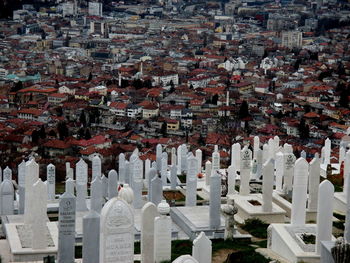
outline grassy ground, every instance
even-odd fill
[[[270,225],[258,219],[254,218],[253,219],[249,219],[245,220],[244,224],[242,225],[241,226],[242,229],[248,232],[255,237],[260,238],[266,239],[267,237],[267,227]]]

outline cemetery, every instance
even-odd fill
[[[189,263],[232,262],[320,262],[327,263],[350,262],[350,179],[350,151],[341,145],[338,163],[331,162],[331,141],[327,139],[320,155],[307,156],[305,152],[296,153],[290,144],[282,144],[277,136],[262,144],[256,136],[253,145],[233,144],[230,150],[231,162],[227,168],[221,164],[219,150],[216,145],[209,160],[204,160],[201,149],[190,150],[188,145],[183,144],[176,148],[169,149],[159,144],[156,148],[156,157],[154,161],[141,159],[137,147],[130,156],[121,152],[115,169],[104,171],[101,158],[96,154],[91,160],[80,159],[77,163],[66,163],[66,177],[63,190],[59,191],[57,185],[55,163],[45,166],[46,174],[40,174],[40,164],[32,157],[19,163],[16,169],[5,168],[1,170],[0,199],[1,227],[0,252],[1,262],[115,263],[140,262],[144,263],[177,262]],[[335,186],[332,182],[332,171],[343,172],[343,185],[340,192],[335,192]],[[334,165],[343,169],[328,169]]]

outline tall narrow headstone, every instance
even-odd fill
[[[121,154],[119,154],[119,182],[121,183],[125,183],[125,178],[126,174],[125,176],[126,170],[125,163],[126,159],[125,161],[125,156],[122,152]]]
[[[96,176],[102,177],[101,176],[101,172],[102,166],[100,157],[97,155],[95,155],[92,159],[92,181],[94,180]]]
[[[281,152],[279,152],[276,154],[275,167],[276,173],[275,171],[276,179],[276,190],[280,192],[282,192],[283,188],[283,184],[284,166],[284,154]]]
[[[49,164],[47,167],[47,184],[48,200],[54,200],[55,198],[55,184],[56,180],[55,171],[55,167],[53,164]]]
[[[193,242],[192,253],[192,255],[198,262],[203,263],[211,263],[212,261],[212,243],[210,239],[206,236],[204,232],[201,232],[198,236]]]
[[[348,150],[345,155],[344,168],[343,179],[343,192],[346,198],[348,195],[348,187],[347,187],[350,177],[350,150]]]
[[[74,194],[75,183],[73,179],[69,178],[68,178],[65,183],[65,192],[70,193],[71,195],[75,195]]]
[[[12,170],[7,166],[3,171],[3,180],[12,180]]]
[[[310,162],[309,171],[309,177],[308,190],[309,194],[308,199],[308,207],[309,211],[317,211],[318,197],[318,193],[320,181],[320,162],[318,157],[316,157]]]
[[[168,164],[168,154],[165,152],[163,152],[161,156],[161,169],[160,169],[162,181],[164,186],[167,185],[167,180]]]
[[[177,162],[176,149],[173,147],[171,150],[171,165],[175,165],[176,167],[177,163],[176,160]]]
[[[75,196],[70,193],[66,192],[60,197],[59,204],[59,208],[58,231],[58,248],[57,263],[71,263],[75,262],[75,231],[76,209],[76,203]]]
[[[111,263],[113,262],[134,263],[134,216],[133,211],[129,205],[124,200],[117,198],[113,198],[106,203],[101,212],[100,223],[100,258],[99,263]]]
[[[143,205],[142,195],[143,183],[143,162],[138,156],[134,162],[133,171],[133,182],[134,188],[133,186],[134,194],[134,203],[133,201],[134,208],[139,209],[141,209]]]
[[[103,203],[102,184],[101,178],[100,176],[96,176],[94,180],[92,181],[91,186],[91,197],[90,202],[91,206],[91,210],[93,210],[99,213],[101,211]]]
[[[345,159],[346,149],[342,146],[340,146],[339,151],[339,164],[341,164]]]
[[[108,194],[108,179],[103,173],[101,178],[102,188],[102,196],[104,200],[102,201],[105,202],[106,198],[107,200]]]
[[[325,141],[325,159],[324,161],[326,165],[330,164],[331,163],[330,159],[331,155],[331,141],[328,137]]]
[[[218,146],[216,145],[215,144],[214,151],[212,154],[212,165],[211,174],[215,174],[216,172],[220,170],[220,155],[218,150]]]
[[[162,164],[161,166],[162,154],[162,146],[161,144],[157,144],[156,149],[156,156],[157,170],[160,171],[161,171],[161,168]]]
[[[154,225],[154,262],[159,263],[165,261],[169,261],[171,258],[171,225],[172,225],[170,217],[168,215],[170,211],[170,206],[164,200],[157,206],[160,216],[155,218]]]
[[[152,185],[151,183],[153,179],[157,176],[157,172],[156,168],[150,168],[148,175],[148,186],[149,184],[148,193],[148,199],[150,202],[151,198],[152,189]]]
[[[186,144],[182,144],[181,147],[181,170],[183,171],[187,171],[187,154],[188,150]]]
[[[268,144],[265,143],[263,146],[262,155],[262,163],[265,163],[269,157],[269,148]]]
[[[70,171],[71,167],[70,166],[70,162],[66,162],[65,164],[66,172],[66,178],[70,178]]]
[[[35,200],[33,198],[33,185],[38,181],[39,177],[39,166],[35,161],[34,159],[29,160],[31,161],[26,162],[25,173],[26,174],[25,179],[25,192],[26,190],[25,198],[24,223],[27,225],[31,225],[33,220],[33,210],[31,209],[34,204],[35,204]]]
[[[220,176],[217,171],[215,174],[212,174],[211,179],[210,188],[209,213],[209,217],[210,227],[215,229],[220,227],[220,216],[221,196],[221,176]]]
[[[23,161],[18,165],[18,184],[19,202],[18,213],[20,214],[24,214],[25,198],[25,173],[26,165],[25,161],[21,160]]]
[[[157,209],[157,208],[152,202],[148,202],[142,207],[141,214],[141,263],[154,263],[154,221],[157,216],[159,216]]]
[[[3,215],[13,215],[14,213],[14,189],[12,181],[7,179],[4,179],[2,183],[0,185],[0,214]]]
[[[236,176],[236,170],[234,166],[232,165],[231,164],[228,168],[228,194],[230,195],[235,193]]]
[[[319,201],[317,209],[317,217],[316,240],[316,254],[320,256],[321,250],[321,241],[332,241],[332,228],[333,208],[334,188],[331,182],[326,180],[319,185],[318,198]]]
[[[151,161],[148,159],[146,159],[145,162],[145,184],[146,188],[149,188],[149,182],[148,184],[149,180],[148,175],[149,175],[149,171],[151,167]]]
[[[156,176],[152,179],[151,184],[151,188],[150,201],[156,205],[158,205],[161,201],[163,198],[163,187],[161,178],[156,174]]]
[[[188,171],[186,179],[186,206],[196,206],[197,200],[196,201],[197,193],[197,173],[198,169],[197,160],[196,158],[192,156],[192,157],[188,159],[187,164],[188,162]]]
[[[208,160],[205,164],[205,181],[206,185],[210,185],[210,178],[212,171],[212,163]]]
[[[88,210],[87,207],[86,201],[87,191],[88,171],[88,167],[86,163],[83,159],[80,159],[78,163],[76,165],[76,190],[77,194],[76,201],[77,202],[76,209],[78,211],[84,211]]]
[[[118,194],[117,187],[118,189],[118,176],[117,172],[113,169],[114,170],[110,170],[108,174],[108,198],[111,199],[114,197],[116,197]]]
[[[179,176],[182,172],[182,166],[181,162],[182,154],[182,148],[180,144],[177,149],[177,169],[178,169],[177,173]]]
[[[295,163],[296,158],[295,158],[294,154],[290,153],[286,153],[288,154],[285,154],[284,165],[284,173],[283,178],[284,176],[284,182],[283,189],[284,193],[289,194],[292,190],[293,179]]]
[[[95,263],[99,262],[99,245],[95,244],[99,244],[100,234],[100,216],[96,211],[92,210],[88,213],[88,214],[83,217],[83,243],[82,250],[83,262],[86,263]]]
[[[350,205],[347,205],[345,223],[344,238],[347,243],[350,243]],[[350,180],[346,180],[346,185],[344,182],[344,191],[347,191],[345,192],[350,193]],[[346,196],[346,200],[347,204],[350,204],[350,194],[347,194]],[[348,151],[347,155],[346,153],[346,158],[348,158],[348,155],[350,151]],[[344,175],[345,177],[345,174]]]
[[[294,177],[293,189],[292,198],[291,221],[292,226],[305,226],[306,212],[307,191],[308,177],[308,173],[309,165],[305,159],[300,158],[295,162]]]
[[[201,173],[202,171],[202,151],[199,149],[197,149],[195,153],[195,156],[197,160],[198,168],[198,173]]]
[[[257,157],[256,152],[257,154],[258,149],[260,149],[260,138],[258,136],[254,136],[253,152],[253,158],[256,159]]]
[[[130,184],[130,178],[132,174],[131,173],[130,165],[131,167],[132,165],[127,159],[125,162],[125,178],[124,183]],[[120,183],[122,183],[121,181]]]
[[[47,232],[47,227],[46,223],[47,215],[47,185],[39,179],[33,185],[33,200],[35,200],[35,205],[31,207],[33,214],[33,220],[31,225],[32,235],[32,249],[42,249],[48,247]]]
[[[240,174],[240,195],[247,195],[250,193],[250,189],[249,185],[251,168],[252,155],[251,150],[250,151],[246,145],[241,152]]]
[[[262,193],[263,201],[262,210],[265,212],[272,212],[272,197],[274,181],[274,165],[272,159],[270,158],[263,166],[263,186]]]
[[[171,190],[176,190],[177,182],[177,169],[176,165],[172,165],[170,169],[170,176],[171,186]]]
[[[233,166],[237,168],[235,169],[240,169],[241,153],[241,147],[239,143],[236,143],[232,145],[231,150],[231,165],[235,165]]]

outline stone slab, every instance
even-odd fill
[[[346,201],[346,197],[344,193],[342,192],[335,192],[334,195],[334,211],[340,214],[341,214],[345,215],[347,210]]]
[[[316,224],[307,224],[302,227],[291,226],[290,224],[271,224],[268,229],[268,248],[270,249],[280,256],[292,263],[304,262],[313,263],[320,263],[320,256],[315,254],[315,244],[305,244],[299,236],[303,233],[312,234],[316,235]],[[336,239],[333,237],[334,241]]]
[[[286,211],[279,206],[272,202],[272,212],[264,212],[262,208],[263,201],[261,194],[252,194],[245,196],[240,195],[236,195],[229,195],[229,199],[230,198],[234,199],[235,205],[238,209],[237,216],[235,216],[236,220],[240,223],[244,223],[245,219],[257,218],[267,223],[285,223]],[[258,202],[262,205],[257,206],[250,203],[250,199]]]
[[[195,207],[171,207],[170,215],[173,221],[188,235],[191,240],[193,240],[197,237],[199,233],[203,231],[210,239],[219,238],[224,238],[225,219],[221,214],[220,219],[220,226],[216,229],[210,229],[209,218],[209,206],[197,206]],[[250,239],[252,236],[241,234],[237,231],[235,238],[243,238]]]
[[[37,261],[42,260],[44,256],[52,255],[56,256],[58,247],[57,241],[58,239],[58,230],[56,222],[48,222],[47,225],[52,241],[54,242],[53,246],[48,247],[43,249],[37,249],[33,250],[32,248],[23,248],[21,242],[18,231],[17,230],[17,226],[24,224],[5,224],[6,233],[6,237],[8,241],[10,246],[11,256],[11,260],[14,261],[20,262]]]

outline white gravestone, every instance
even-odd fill
[[[38,179],[36,183],[34,184],[32,189],[33,191],[33,200],[35,200],[35,205],[31,207],[33,214],[33,220],[31,225],[32,231],[32,247],[35,251],[35,249],[42,249],[48,247],[47,230],[46,220],[47,218],[47,185],[39,179]]]
[[[117,187],[118,189],[118,176],[117,172],[113,169],[114,170],[110,170],[108,174],[108,198],[111,199],[114,197],[116,197],[118,194]]]
[[[282,192],[283,188],[283,184],[284,166],[284,154],[281,152],[279,152],[276,154],[275,167],[276,173],[275,171],[276,177],[276,190],[280,192]]]
[[[18,165],[18,184],[19,202],[18,213],[20,214],[24,214],[25,198],[25,173],[26,165],[25,161],[21,160],[23,161]]]
[[[176,161],[177,161],[176,149],[173,147],[171,150],[171,165],[175,165],[175,166],[177,165]]]
[[[87,191],[88,171],[88,167],[86,163],[83,159],[80,159],[78,163],[76,165],[76,187],[77,195],[76,200],[77,204],[76,207],[77,211],[84,211],[88,210],[87,207],[86,201]]]
[[[70,263],[74,262],[75,258],[75,231],[76,209],[76,200],[75,196],[68,192],[66,192],[60,197],[59,204],[59,208],[58,231],[58,252],[57,263]]]
[[[260,138],[258,136],[254,136],[253,152],[253,158],[256,159],[257,159],[257,155],[256,154],[258,150],[259,148],[260,150]]]
[[[65,192],[70,193],[72,195],[74,195],[75,181],[73,179],[69,178],[68,178],[65,183]]]
[[[143,161],[138,157],[137,157],[134,163],[133,169],[134,167],[133,174],[133,182],[134,188],[133,186],[134,194],[134,202],[133,204],[135,209],[141,209],[143,204],[142,196],[143,182]]]
[[[292,187],[294,171],[295,163],[296,158],[295,158],[294,154],[290,153],[286,153],[288,154],[285,154],[284,165],[284,176],[283,174],[284,181],[283,190],[285,194],[288,194],[291,190],[292,192]]]
[[[172,225],[170,217],[166,215],[170,212],[170,208],[164,199],[158,206],[158,211],[160,216],[155,218],[154,225],[154,262],[159,263],[165,261],[169,261],[171,258],[171,229]]]
[[[194,157],[190,157],[187,162],[188,164],[188,172],[186,178],[186,206],[196,206],[197,200],[196,201],[197,193],[197,174],[198,168],[197,159]]]
[[[308,207],[309,211],[317,211],[318,196],[318,192],[320,181],[320,162],[318,157],[316,157],[310,162],[309,171],[309,179],[308,190],[309,194],[308,203]]]
[[[211,263],[212,261],[212,243],[208,237],[206,236],[204,232],[201,232],[198,236],[193,242],[192,253],[193,258],[195,258],[198,262],[203,263]]]
[[[195,156],[197,160],[198,164],[198,173],[201,173],[202,171],[202,151],[199,149],[197,149],[195,153]]]
[[[158,205],[161,201],[163,198],[163,187],[161,178],[160,178],[157,173],[156,176],[152,179],[151,184],[151,188],[150,201],[156,205]]]
[[[99,262],[99,246],[95,244],[99,244],[100,234],[100,215],[96,212],[94,210],[90,210],[90,211],[87,215],[83,217],[83,243],[82,250],[83,262],[86,263],[95,263]]]
[[[212,166],[211,173],[212,175],[216,173],[216,172],[220,170],[220,155],[218,150],[218,146],[216,145],[215,145],[213,154],[212,155]]]
[[[251,168],[252,154],[251,149],[250,151],[246,145],[241,152],[240,174],[240,195],[247,195],[250,193],[250,189],[249,185]]]
[[[167,180],[168,164],[168,154],[165,152],[163,152],[161,156],[161,171],[160,169],[162,181],[164,186],[167,185]]]
[[[9,179],[4,179],[2,183],[0,185],[0,214],[3,215],[13,215],[14,213],[14,189],[12,181],[8,180]]]
[[[236,143],[232,145],[231,150],[231,165],[235,165],[233,166],[237,168],[235,169],[239,169],[240,167],[241,151],[241,147],[239,143]]]
[[[177,182],[177,169],[176,165],[172,165],[170,169],[170,178],[171,186],[171,190],[176,190]]]
[[[215,229],[220,227],[220,221],[221,191],[221,177],[217,171],[216,173],[211,176],[210,191],[209,215],[209,219],[210,227]]]
[[[232,165],[231,164],[228,168],[228,194],[230,195],[235,193],[236,176],[236,170],[234,166]]]
[[[262,210],[265,212],[272,212],[272,197],[274,181],[274,165],[272,159],[270,158],[263,166],[263,184],[262,193],[263,201]]]
[[[90,200],[91,210],[97,211],[95,212],[100,213],[103,204],[102,185],[101,176],[96,176],[92,182],[91,185],[91,198]]]
[[[55,171],[55,167],[53,164],[49,164],[47,167],[47,184],[48,200],[54,200],[55,198],[55,184],[56,180]]]
[[[150,202],[151,198],[151,192],[152,194],[151,186],[152,188],[151,181],[154,180],[152,179],[156,177],[157,173],[156,168],[150,168],[148,174],[147,179],[148,177],[148,186],[149,184],[148,191],[148,199]]]
[[[35,203],[35,200],[33,200],[33,185],[38,181],[39,177],[39,166],[35,161],[34,159],[29,160],[31,161],[26,162],[25,173],[26,174],[25,179],[25,192],[26,190],[25,199],[24,222],[27,225],[31,225],[33,218],[32,219],[33,215],[32,207]]]
[[[161,171],[161,168],[162,164],[161,166],[162,154],[162,148],[161,144],[157,144],[156,149],[156,159],[157,167],[157,171]]]
[[[210,185],[210,179],[212,168],[212,163],[208,160],[205,164],[205,181],[206,185]]]
[[[151,161],[148,159],[146,159],[145,162],[145,184],[146,188],[149,188],[149,180],[148,175],[149,177],[149,171],[151,167]]]
[[[181,170],[182,172],[186,172],[187,170],[187,154],[188,150],[186,144],[182,144],[181,147],[181,157],[180,155],[181,161]]]
[[[7,166],[3,171],[3,180],[12,180],[12,170]]]
[[[325,148],[324,154],[325,152],[325,158],[324,156],[325,160],[324,161],[325,165],[327,165],[331,163],[330,159],[331,155],[331,141],[328,137],[325,141],[325,146],[324,150]]]
[[[157,216],[159,216],[157,209],[157,208],[152,202],[148,202],[142,207],[141,214],[141,262],[144,263],[154,263],[154,221]]]
[[[295,163],[293,189],[292,198],[291,221],[291,225],[296,226],[305,226],[306,212],[307,191],[308,177],[308,173],[309,165],[305,159],[299,158]]]
[[[122,183],[120,184],[125,183],[125,179],[126,175],[125,176],[126,171],[126,167],[125,165],[126,159],[125,161],[125,156],[122,152],[121,154],[119,154],[119,182]]]
[[[182,149],[181,144],[179,147],[178,145],[177,152],[177,167],[178,171],[177,172],[179,176],[182,172],[182,166],[181,162],[182,154]]]
[[[119,198],[113,198],[106,203],[101,212],[100,225],[100,258],[99,263],[134,263],[134,216],[133,211],[129,205],[123,200]]]
[[[107,198],[108,196],[108,187],[109,187],[108,183],[108,179],[103,173],[101,178],[102,188],[102,195],[104,200],[103,201],[104,203]]]
[[[332,241],[332,228],[333,208],[334,188],[331,182],[325,179],[319,186],[318,198],[319,200],[317,211],[317,219],[316,242],[316,254],[320,256],[321,250],[321,241]]]
[[[95,155],[92,159],[92,181],[94,180],[96,176],[102,177],[101,176],[101,174],[102,166],[100,157],[97,155]]]

